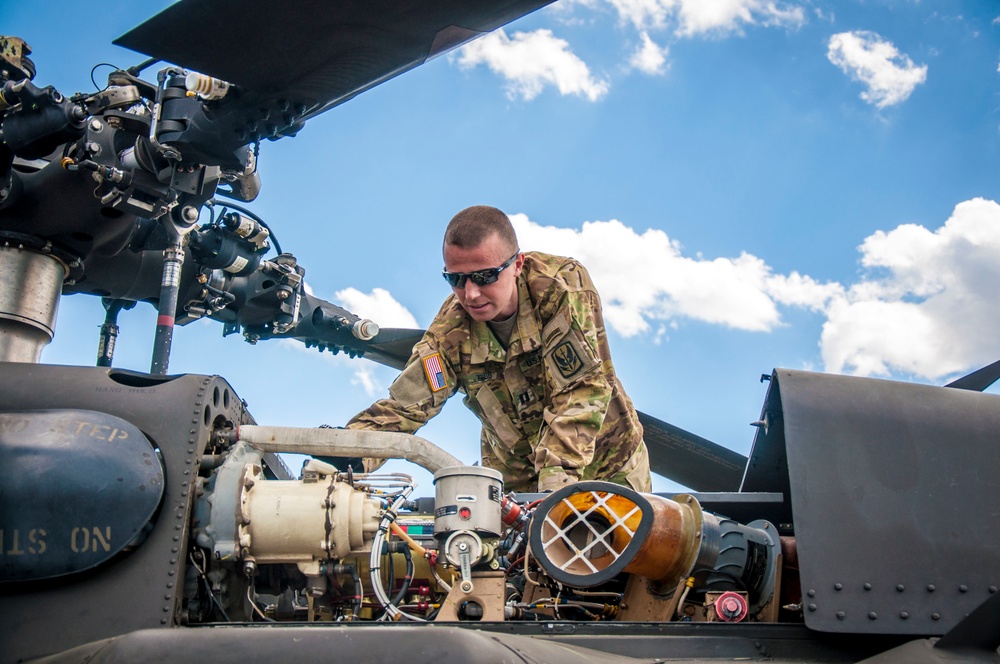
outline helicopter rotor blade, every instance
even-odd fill
[[[945,387],[969,390],[982,392],[996,382],[1000,377],[1000,360],[990,364],[945,385]]]
[[[223,99],[221,107],[233,114],[232,129],[246,128],[247,124],[272,127],[262,135],[273,138],[294,134],[305,120],[361,93],[432,58],[544,6],[553,0],[419,0],[403,3],[392,0],[369,0],[357,3],[330,3],[323,0],[295,0],[279,7],[270,0],[181,0],[113,41],[117,45],[223,80],[240,88],[236,99]]]
[[[648,448],[651,471],[696,491],[707,492],[739,490],[748,459],[736,452],[638,410],[639,419],[644,429],[644,440]]]
[[[401,370],[411,356],[413,347],[423,336],[425,330],[402,328],[382,328],[373,339],[365,343],[366,347],[364,357],[379,363]]]

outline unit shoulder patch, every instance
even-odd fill
[[[544,328],[542,334],[546,348],[543,355],[548,374],[557,388],[561,389],[588,373],[601,362],[592,354],[582,333],[571,325],[567,312],[560,312]]]
[[[567,340],[562,342],[554,349],[552,354],[555,365],[563,378],[570,378],[578,373],[583,368],[583,363],[578,352],[571,341]]]

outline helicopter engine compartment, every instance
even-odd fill
[[[742,657],[791,648],[791,661],[857,659],[895,644],[907,634],[937,635],[996,606],[995,529],[986,512],[997,504],[993,485],[951,483],[964,467],[993,468],[981,420],[993,423],[995,396],[911,385],[915,404],[947,399],[956,417],[914,438],[910,411],[885,399],[899,384],[776,370],[741,492],[663,495],[587,480],[544,494],[505,494],[498,471],[455,464],[454,457],[414,436],[409,447],[381,432],[258,427],[229,383],[216,376],[158,376],[106,368],[0,363],[6,384],[19,386],[0,395],[0,462],[7,471],[0,502],[0,638],[6,662],[86,650],[96,652],[112,641],[141,653],[153,640],[170,653],[229,647],[235,640],[272,643],[308,642],[307,652],[320,653],[334,637],[306,626],[343,626],[358,651],[384,639],[413,639],[438,648],[433,633],[404,631],[427,623],[448,631],[448,644],[486,655],[474,633],[504,633],[528,653],[555,636],[562,644],[626,656],[662,653],[662,639],[672,634],[671,648],[697,659],[713,638],[734,638]],[[294,478],[275,451],[303,452],[302,437],[318,440],[331,456],[351,458],[371,446],[371,434],[390,437],[379,454],[413,459],[435,474],[434,497],[415,497],[415,484],[406,473],[356,473],[350,465],[311,459]],[[940,463],[941,426],[962,431],[961,461],[936,474],[925,457]],[[965,510],[943,514],[929,509],[943,490],[963,492]],[[910,436],[907,457],[891,457],[900,430]],[[810,469],[847,463],[852,474],[814,474]],[[902,478],[924,489],[877,493],[870,487],[900,487]],[[872,638],[863,641],[830,640],[839,630]],[[882,546],[881,532],[906,547]],[[843,421],[844,399],[858,416]],[[247,627],[283,629],[264,636]]]
[[[669,499],[604,482],[583,482],[537,498],[503,494],[501,473],[482,467],[450,466],[435,472],[435,499],[409,499],[414,487],[409,475],[346,472],[315,458],[307,461],[298,480],[269,479],[262,470],[260,452],[238,441],[220,466],[201,472],[185,589],[185,621],[196,624],[230,621],[501,621],[505,620],[774,621],[782,546],[774,526],[764,521],[745,526],[703,511],[694,496],[682,495]]]

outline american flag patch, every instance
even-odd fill
[[[442,365],[440,355],[436,353],[423,358],[423,364],[426,376],[432,392],[438,391],[447,387],[447,382]]]

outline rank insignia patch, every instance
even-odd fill
[[[422,358],[425,374],[432,392],[436,392],[447,387],[447,380],[445,376],[439,352]]]

